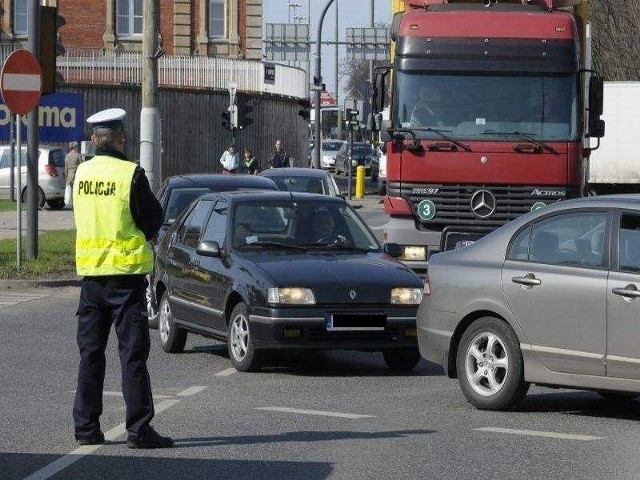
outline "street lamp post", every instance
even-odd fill
[[[288,8],[289,6],[288,14],[289,12],[288,21],[289,25],[291,22],[291,8],[295,9],[294,10],[294,18],[297,12],[297,8],[301,7],[302,5],[298,3],[291,3],[291,1],[289,0],[287,4]]]
[[[321,13],[319,18],[316,42],[316,75],[314,83],[315,97],[315,120],[314,131],[315,143],[313,164],[314,162],[314,168],[320,169],[320,157],[321,151],[320,147],[321,143],[320,135],[321,97],[322,84],[321,63],[322,26],[326,13],[334,0],[328,0]]]

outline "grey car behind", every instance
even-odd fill
[[[640,395],[640,321],[640,195],[620,195],[563,201],[522,216],[467,247],[434,255],[430,259],[424,297],[418,313],[418,337],[422,357],[443,366],[448,377],[458,378],[462,390],[469,402],[481,409],[507,409],[518,403],[525,395],[531,383],[597,391],[607,399],[627,401]]]

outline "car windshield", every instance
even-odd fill
[[[328,194],[328,188],[322,179],[315,177],[290,176],[284,177],[274,176],[276,177],[270,177],[276,184],[279,190],[284,191],[300,192],[324,194]]]
[[[324,151],[338,151],[342,145],[342,142],[323,142],[322,147]]]
[[[205,187],[190,187],[186,188],[175,188],[171,190],[164,214],[164,223],[173,223],[180,214],[197,198],[215,190]]]
[[[540,140],[572,140],[579,136],[578,114],[579,106],[578,83],[574,74],[536,74],[512,76],[504,75],[436,75],[423,72],[399,71],[395,78],[396,85],[392,116],[393,128],[411,128],[419,138],[441,138],[437,131],[446,132],[447,136],[460,140],[476,140],[489,141],[507,136],[509,140],[530,137]]]
[[[252,201],[240,202],[235,205],[233,216],[233,243],[235,247],[243,249],[261,248],[274,249],[305,247],[305,250],[334,250],[379,251],[380,247],[374,235],[346,202],[328,202],[313,200],[297,200],[292,201],[268,203]]]

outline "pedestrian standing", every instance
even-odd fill
[[[153,258],[148,242],[157,234],[162,222],[162,208],[152,192],[144,170],[128,159],[122,151],[125,143],[125,131],[123,122],[126,112],[118,107],[96,113],[86,120],[93,126],[92,140],[96,147],[96,156],[78,166],[74,183],[74,216],[76,227],[76,267],[78,275],[82,276],[78,316],[77,341],[80,353],[78,380],[73,411],[76,439],[82,445],[93,445],[103,443],[105,438],[100,426],[105,368],[105,352],[112,324],[116,332],[121,365],[122,387],[126,408],[127,444],[129,448],[165,448],[173,446],[173,439],[159,435],[149,424],[155,413],[147,364],[150,348],[149,324],[143,312],[145,308],[146,274],[151,273]]]
[[[65,179],[66,183],[65,196],[65,205],[71,208],[73,203],[72,194],[72,190],[76,171],[78,166],[81,162],[82,158],[79,152],[79,143],[76,141],[71,141],[68,146],[69,151],[65,158]]]
[[[224,151],[220,159],[220,162],[223,168],[222,172],[225,174],[229,174],[236,173],[239,167],[239,159],[234,144],[229,144],[227,150]]]
[[[252,151],[249,147],[245,147],[244,152],[244,169],[246,173],[253,175],[257,175],[259,169],[257,160]]]
[[[282,141],[279,139],[275,141],[275,145],[268,160],[268,164],[269,164],[271,168],[277,168],[288,167],[290,159],[284,148]]]

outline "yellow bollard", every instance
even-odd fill
[[[357,167],[356,172],[356,180],[355,197],[359,199],[364,198],[365,186],[365,167],[361,165]]]

